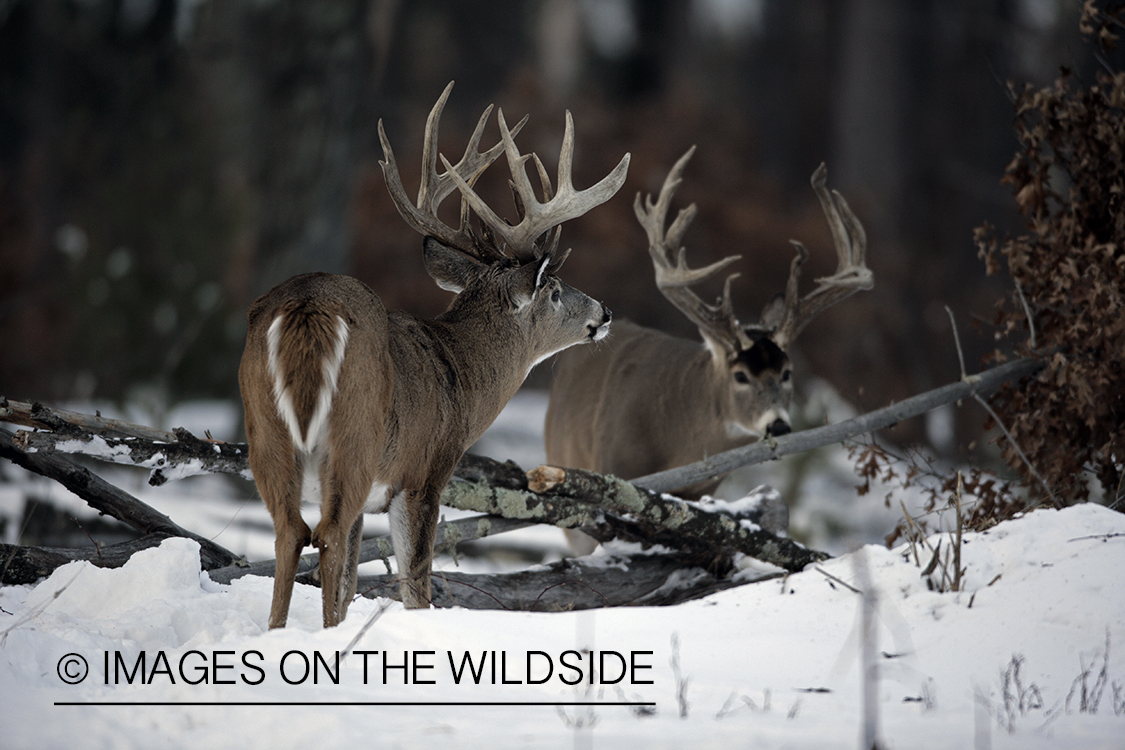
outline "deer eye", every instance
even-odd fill
[[[560,301],[561,295],[559,288],[556,287],[551,294],[551,302],[557,303]]]
[[[789,382],[791,379],[791,371],[787,370],[782,374],[781,381],[784,382]]]
[[[744,384],[750,384],[750,379],[746,372],[739,370],[734,372],[734,378],[737,383]]]

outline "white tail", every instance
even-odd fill
[[[415,205],[406,197],[387,137],[379,124],[388,189],[401,215],[424,236],[423,255],[427,270],[440,286],[458,293],[446,312],[432,321],[388,311],[364,283],[349,277],[318,273],[295,276],[259,298],[250,307],[247,340],[239,375],[253,475],[275,525],[277,562],[269,627],[285,626],[299,554],[310,543],[319,549],[325,627],[342,621],[356,590],[356,573],[363,512],[389,511],[402,598],[407,607],[429,607],[431,563],[440,494],[465,449],[485,431],[537,362],[571,345],[602,339],[611,323],[609,310],[554,276],[566,255],[557,251],[558,225],[609,199],[623,184],[629,159],[627,154],[609,176],[587,191],[575,191],[570,183],[573,128],[568,112],[556,199],[537,156],[545,200],[540,204],[530,187],[513,135],[500,115],[501,142],[483,153],[477,150],[491,107],[483,114],[460,163],[437,173],[437,125],[452,83],[433,107],[426,127],[421,188]],[[470,185],[502,152],[507,156],[521,220],[515,231],[477,198]],[[438,205],[456,189],[462,193],[461,225],[456,231],[437,219]],[[319,501],[322,518],[312,531],[299,515],[302,501]],[[469,223],[470,207],[483,225],[479,233]]]
[[[545,432],[547,459],[553,465],[580,468],[631,478],[681,466],[770,435],[790,432],[789,407],[793,390],[788,348],[814,315],[860,289],[873,288],[873,277],[864,260],[866,239],[862,226],[840,194],[825,189],[827,169],[822,164],[812,176],[812,185],[820,199],[833,235],[839,262],[836,274],[818,281],[818,287],[801,299],[798,294],[799,271],[809,252],[799,242],[785,292],[765,307],[760,323],[742,326],[734,315],[728,276],[722,296],[714,306],[703,302],[689,287],[711,277],[740,258],[733,255],[701,269],[689,269],[681,239],[695,214],[694,204],[681,211],[666,231],[666,214],[694,146],[671,169],[656,202],[636,196],[635,213],[647,235],[658,288],[701,331],[703,345],[626,322],[615,323],[613,337],[602,347],[564,353],[556,361]],[[714,489],[718,480],[679,489],[677,494],[694,498]],[[569,535],[576,549],[593,549]]]

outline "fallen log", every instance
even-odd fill
[[[208,568],[232,564],[239,557],[225,548],[174,523],[171,519],[140,500],[110,483],[64,456],[45,453],[27,453],[17,446],[11,433],[0,429],[0,457],[6,458],[21,467],[58,482],[86,502],[91,507],[122,522],[146,536],[158,540],[167,536],[189,537],[201,545],[201,560]],[[9,559],[10,550],[3,559]]]
[[[230,473],[250,479],[246,444],[203,440],[180,428],[172,433],[117,420],[54,409],[35,403],[9,401],[0,395],[0,421],[50,431],[56,434],[20,432],[19,439],[28,451],[42,450],[84,454],[99,460],[142,466],[153,470],[149,480],[154,485],[195,473]],[[661,493],[723,475],[735,469],[818,448],[888,427],[943,405],[991,393],[1010,380],[1033,376],[1046,365],[1038,358],[1021,358],[843,422],[797,432],[720,453],[703,461],[633,480],[631,484]],[[494,462],[481,466],[478,458],[467,455],[458,466],[457,477],[477,478],[501,465]],[[159,452],[164,464],[152,467],[143,463]],[[140,449],[146,439],[155,445]],[[509,464],[505,474],[511,477],[513,464]]]
[[[745,554],[789,570],[800,570],[807,564],[825,559],[825,554],[809,550],[741,518],[636,487],[620,479],[578,470],[557,471],[561,480],[550,484],[540,479],[539,492],[532,491],[522,471],[511,462],[503,463],[467,454],[457,468],[457,477],[474,478],[476,482],[454,481],[444,491],[441,502],[448,507],[569,528],[583,525],[603,541],[620,537],[647,545],[659,544],[684,551],[688,562],[703,564],[716,571],[729,569],[734,553]],[[187,456],[202,465],[220,461],[224,472],[242,474],[246,453],[241,444],[219,444],[199,440],[184,430],[177,430],[177,453],[166,442],[155,443],[131,434],[118,439],[86,434],[83,455],[117,463],[129,463],[141,456],[149,469],[153,456],[159,455],[162,462],[172,455]],[[26,457],[53,455],[52,450],[81,448],[82,438],[71,426],[63,440],[35,443],[43,433],[19,432],[12,445]],[[120,432],[137,432],[117,422],[114,429]],[[49,410],[35,408],[41,422]],[[363,561],[376,558],[360,556]]]
[[[86,561],[98,567],[109,568],[121,567],[137,552],[158,546],[162,541],[173,536],[162,532],[154,532],[129,541],[111,545],[96,545],[78,548],[56,548],[36,546],[0,544],[0,584],[9,585],[31,584],[52,574],[57,568],[75,561]],[[225,560],[207,559],[201,550],[201,561],[205,564],[226,564]]]
[[[618,606],[664,606],[700,598],[715,592],[776,577],[782,575],[744,571],[734,576],[717,576],[700,567],[686,566],[678,556],[661,554],[640,554],[628,556],[568,559],[529,570],[497,575],[473,575],[456,572],[435,572],[431,578],[433,594],[432,603],[439,607],[461,607],[469,609],[500,609],[518,611],[565,611]],[[386,597],[399,599],[397,578],[390,575],[360,577],[357,591],[367,598]]]

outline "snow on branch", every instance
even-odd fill
[[[0,545],[0,581],[5,583],[30,582],[12,578],[17,572],[33,581],[72,559],[86,559],[108,567],[122,564],[137,547],[153,546],[169,536],[187,537],[196,540],[201,546],[201,561],[204,567],[216,567],[231,564],[238,556],[215,543],[175,524],[170,518],[62,455],[43,453],[28,453],[18,446],[10,433],[0,429],[0,456],[28,470],[58,482],[100,512],[115,518],[141,533],[143,538],[125,546],[116,545],[112,548],[95,547],[93,551],[54,550]]]

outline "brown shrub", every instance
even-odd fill
[[[1031,496],[1062,506],[1088,499],[1087,476],[1096,475],[1109,499],[1121,498],[1125,448],[1125,141],[1125,73],[1110,70],[1107,63],[1088,85],[1066,68],[1051,88],[1013,90],[1016,113],[1015,130],[1021,148],[1007,168],[1003,182],[1011,185],[1021,213],[1028,218],[1028,232],[1000,242],[988,224],[977,230],[977,242],[989,275],[1000,271],[1005,263],[1016,287],[1009,299],[1000,301],[997,312],[998,338],[1021,336],[1015,352],[1042,356],[1048,365],[1037,377],[1003,387],[990,402],[1048,486],[1032,480],[1028,468],[1011,445],[1005,443],[1004,458],[1023,475]],[[1082,31],[1106,53],[1114,48],[1125,14],[1123,5],[1102,11],[1088,0],[1082,13]]]

